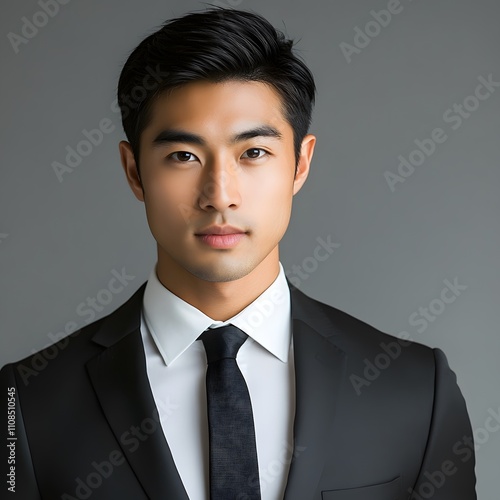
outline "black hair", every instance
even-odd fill
[[[217,83],[229,80],[258,81],[271,85],[281,97],[283,115],[293,129],[296,169],[299,161],[301,143],[309,129],[316,90],[314,79],[306,64],[292,52],[293,42],[258,14],[235,9],[212,8],[202,12],[192,12],[182,17],[166,21],[159,30],[146,37],[130,54],[123,67],[119,78],[117,92],[123,127],[139,169],[140,137],[151,118],[152,105],[156,97],[183,84],[201,80]],[[155,85],[147,84],[153,78]]]

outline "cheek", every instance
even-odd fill
[[[158,179],[146,188],[146,211],[150,224],[160,231],[172,230],[176,227],[180,227],[189,222],[190,211],[192,206],[191,201],[185,188],[178,184],[165,179],[162,180]]]
[[[275,229],[275,233],[280,240],[288,226],[290,220],[291,212],[291,203],[289,197],[287,196],[277,202],[274,206],[272,211],[273,215],[273,225]]]
[[[266,175],[265,179],[258,183],[257,188],[253,193],[247,193],[248,199],[253,200],[252,205],[253,205],[252,212],[256,218],[256,221],[263,226],[267,226],[267,230],[274,235],[283,235],[284,227],[288,225],[291,213],[293,194],[292,182],[284,172],[273,175]]]

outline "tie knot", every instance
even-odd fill
[[[247,334],[233,324],[230,324],[225,326],[205,330],[198,339],[202,340],[204,345],[207,357],[208,363],[211,363],[226,358],[230,358],[235,359],[238,351],[248,337]]]

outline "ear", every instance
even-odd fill
[[[140,201],[144,201],[144,193],[142,183],[138,171],[135,159],[130,143],[126,141],[120,141],[119,148],[121,163],[124,170],[129,185],[136,198]]]
[[[313,134],[309,134],[304,137],[301,146],[301,150],[295,178],[294,179],[294,183],[293,194],[295,195],[301,188],[305,182],[308,176],[316,142],[316,138]]]

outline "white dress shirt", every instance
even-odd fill
[[[295,374],[293,360],[290,293],[282,264],[279,262],[279,273],[276,279],[258,298],[239,313],[224,322],[214,320],[164,287],[158,279],[155,266],[151,273],[145,288],[141,321],[141,331],[146,357],[147,372],[155,402],[159,412],[163,431],[178,471],[190,500],[209,500],[209,450],[205,378],[207,361],[203,342],[196,340],[207,328],[233,324],[249,335],[237,354],[237,363],[248,386],[253,410],[262,500],[282,500],[288,476],[293,447],[293,424],[295,412]]]

